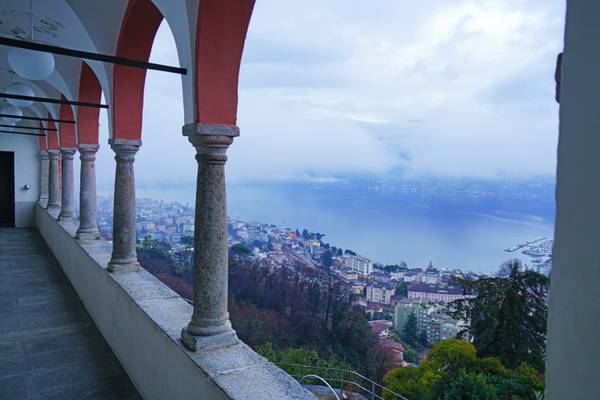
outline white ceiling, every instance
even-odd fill
[[[0,0],[0,35],[34,41],[73,49],[110,54],[115,54],[121,24],[127,5],[127,0]],[[199,0],[151,0],[165,17],[172,30],[178,50],[180,65],[188,68],[188,74],[182,77],[182,84],[186,122],[193,122],[193,62],[193,53],[192,46],[195,36],[195,23]],[[42,81],[26,81],[38,96],[60,98],[61,93],[66,99],[77,100],[81,65],[81,59],[63,56],[55,56],[56,68],[50,77]],[[90,61],[89,64],[100,82],[107,104],[112,108],[112,64]],[[7,57],[10,47],[0,46],[0,92],[14,81],[24,81],[19,76],[11,72]],[[23,111],[25,115],[42,116],[49,112],[53,117],[58,118],[58,105],[35,103],[35,105]],[[33,121],[22,121],[20,125],[31,126]],[[112,135],[112,123],[108,124],[111,137]],[[113,120],[109,107],[109,121]],[[0,100],[0,106],[5,104],[5,100]],[[72,112],[77,115],[75,106]]]

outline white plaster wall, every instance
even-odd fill
[[[600,334],[600,44],[600,1],[568,1],[562,76],[557,181],[557,208],[549,309],[547,364],[546,378],[548,399],[554,400],[600,399],[600,348],[598,341]]]
[[[20,227],[35,226],[35,205],[39,197],[40,184],[39,179],[39,172],[40,166],[38,136],[16,135],[4,133],[0,133],[0,151],[14,152],[15,174],[15,226]],[[22,189],[26,185],[32,186],[29,190]]]

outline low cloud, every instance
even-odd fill
[[[558,127],[553,78],[556,55],[562,48],[565,0],[457,0],[450,3],[428,0],[408,4],[404,2],[351,2],[344,0],[289,2],[274,0],[257,1],[249,32],[241,69],[238,121],[242,133],[229,150],[228,177],[233,181],[278,181],[297,180],[329,182],[356,175],[386,176],[396,174],[491,178],[505,177],[516,178],[554,174]],[[148,72],[144,116],[144,144],[135,164],[138,177],[146,181],[195,179],[194,149],[180,133],[183,122],[180,78],[168,74]],[[167,25],[161,26],[151,55],[156,62],[177,63],[176,50]],[[111,154],[99,156],[99,162],[113,163]]]

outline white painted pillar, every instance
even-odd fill
[[[560,120],[556,198],[557,206],[549,307],[546,383],[548,400],[580,400],[600,399],[600,349],[598,342],[600,331],[600,47],[600,1],[568,1],[564,54],[562,62]]]

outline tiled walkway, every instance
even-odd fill
[[[56,400],[79,399],[141,399],[137,391],[86,311],[73,288],[37,231],[33,229],[0,228],[0,400],[34,399]]]

